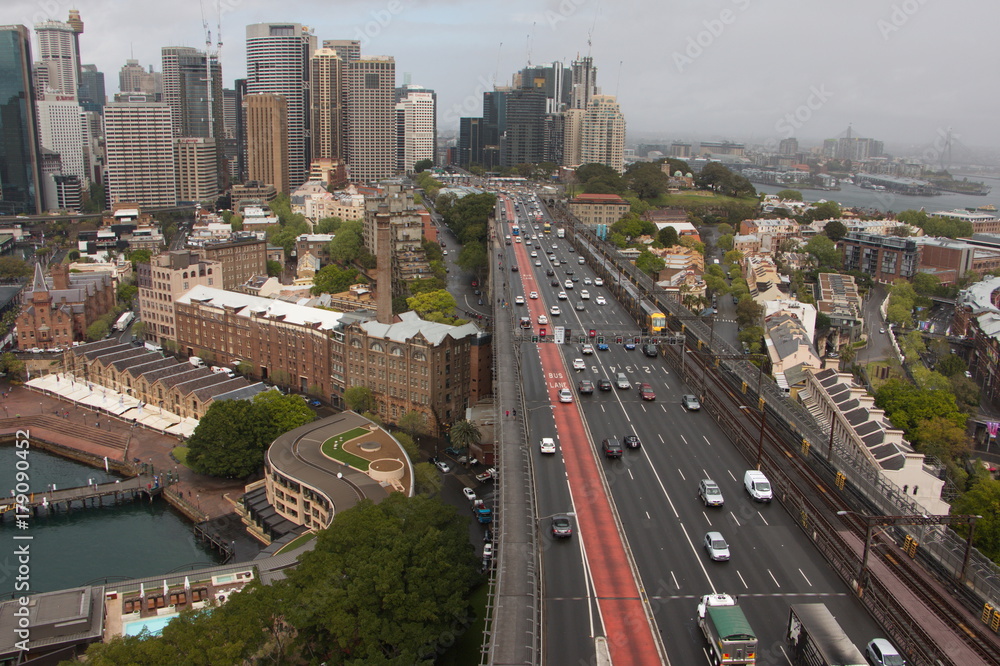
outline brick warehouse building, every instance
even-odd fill
[[[44,349],[70,347],[73,341],[84,339],[88,327],[114,307],[116,298],[115,290],[110,273],[70,274],[67,264],[52,265],[50,278],[47,282],[43,276],[41,265],[36,263],[32,289],[23,293],[23,308],[17,319],[18,344],[21,349],[39,348]]]

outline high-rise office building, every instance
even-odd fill
[[[85,165],[84,150],[86,141],[83,134],[84,122],[81,116],[83,112],[79,104],[70,97],[49,94],[42,100],[36,102],[39,139],[42,147],[59,153],[62,167],[61,175],[76,175],[82,186],[86,187],[89,180],[89,174]]]
[[[177,185],[177,197],[179,201],[192,202],[214,202],[219,195],[219,184],[217,172],[217,139],[200,137],[178,137],[175,143],[175,165]]]
[[[571,87],[567,82],[568,70],[562,63],[555,62],[550,64],[545,64],[526,67],[515,76],[515,88],[529,88],[543,91],[546,96],[546,113],[557,113],[569,106],[571,99],[570,91]]]
[[[593,60],[591,56],[579,57],[573,61],[570,108],[588,109],[591,97],[599,93],[596,83],[597,69],[593,64]]]
[[[591,99],[583,119],[581,139],[581,164],[598,163],[606,165],[623,174],[624,169],[625,119],[614,96],[606,95],[594,95]]]
[[[395,172],[396,125],[394,100],[395,82],[395,62],[392,56],[367,56],[349,63],[347,106],[347,125],[346,160],[350,168],[351,180],[361,182],[372,182],[393,176]]]
[[[283,96],[275,94],[251,94],[244,97],[244,103],[247,140],[247,179],[273,185],[278,192],[290,193],[288,146],[288,108],[287,101]]]
[[[177,201],[176,184],[175,149],[170,106],[164,103],[139,103],[117,102],[105,106],[104,121],[108,203],[112,205],[119,202],[134,203],[144,207],[175,206]]]
[[[223,88],[222,93],[223,129],[223,137],[215,139],[222,142],[222,150],[226,163],[229,182],[240,182],[239,161],[238,120],[240,110],[237,104],[237,94],[235,90]]]
[[[342,61],[347,62],[358,60],[361,58],[361,42],[358,40],[324,40],[321,46],[325,49],[331,49],[335,51]]]
[[[483,166],[484,158],[483,151],[485,127],[485,122],[483,118],[465,117],[460,118],[459,138],[457,149],[456,164],[464,168],[474,165]]]
[[[32,61],[28,28],[21,25],[0,26],[0,212],[8,215],[25,213],[36,214],[42,211],[41,161],[32,73]]]
[[[148,70],[139,64],[137,60],[129,59],[119,72],[119,88],[122,93],[129,93],[134,92],[154,96],[162,94],[162,74],[153,71],[152,65]]]
[[[81,64],[79,96],[79,101],[84,111],[90,111],[101,113],[106,102],[105,75],[97,69],[96,65],[90,64]]]
[[[221,66],[215,58],[211,58],[211,90],[208,83],[209,73],[205,53],[189,47],[163,47],[161,51],[162,59],[162,77],[163,101],[171,107],[174,133],[176,137],[199,137],[208,138],[221,137],[224,133],[222,79]]]
[[[316,37],[299,23],[262,23],[249,25],[246,29],[247,45],[247,95],[271,94],[284,96],[287,104],[287,127],[288,187],[295,188],[302,184],[307,178],[311,157],[309,98],[308,80],[309,72],[309,58],[316,48]]]
[[[48,85],[51,90],[59,94],[76,98],[78,90],[79,68],[77,34],[69,24],[58,21],[47,21],[34,25],[39,44],[39,60],[48,67]]]
[[[424,90],[419,86],[409,85],[404,87],[405,94],[396,105],[397,123],[397,171],[403,173],[412,172],[415,164],[422,160],[434,161],[435,141],[435,102],[433,92]]]
[[[545,119],[546,97],[544,91],[523,88],[510,91],[506,96],[506,127],[501,144],[501,166],[512,167],[524,163],[539,163],[546,160],[545,147]]]
[[[563,130],[564,136],[562,166],[577,166],[583,164],[581,151],[582,145],[583,121],[587,110],[571,108],[563,112]]]
[[[246,112],[244,101],[247,95],[247,79],[235,79],[234,84],[236,115],[236,143],[237,161],[236,176],[233,182],[242,183],[247,179],[247,152],[246,129]]]
[[[329,48],[322,48],[315,51],[310,58],[310,79],[311,95],[310,104],[312,140],[311,156],[312,160],[323,159],[333,159],[338,160],[342,158],[346,131],[344,108],[344,96],[346,89],[345,77],[347,70],[347,62],[338,55],[336,50]]]

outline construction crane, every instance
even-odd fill
[[[221,0],[217,5],[218,20],[216,33],[217,39],[214,52],[212,48],[212,39],[211,30],[205,17],[203,4],[201,5],[203,26],[205,33],[206,78],[207,88],[207,121],[209,138],[214,138],[214,107],[213,62],[219,62],[222,47],[221,24]]]

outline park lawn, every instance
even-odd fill
[[[471,613],[475,619],[464,633],[457,639],[455,643],[437,662],[442,666],[456,666],[464,664],[478,664],[481,660],[481,652],[485,627],[486,606],[488,595],[488,583],[484,582],[471,593]]]
[[[362,471],[367,471],[369,468],[369,461],[346,451],[341,447],[344,443],[350,440],[363,435],[369,431],[364,428],[356,428],[331,438],[324,442],[321,448],[323,454],[333,459],[337,460]]]
[[[190,467],[187,461],[187,459],[189,452],[189,447],[185,446],[177,446],[172,449],[172,453],[177,462],[186,467]]]
[[[290,542],[280,549],[275,555],[294,550],[309,542],[317,536],[317,532],[310,532],[300,536]]]

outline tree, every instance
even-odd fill
[[[81,256],[79,250],[74,249],[69,251],[67,254],[68,261],[75,262],[79,260]]]
[[[2,256],[0,259],[0,279],[7,279],[27,277],[31,275],[33,270],[31,266],[23,260],[13,256]]]
[[[344,664],[431,664],[443,640],[450,642],[470,615],[469,591],[478,579],[476,558],[468,542],[467,519],[460,518],[456,509],[430,497],[409,498],[394,492],[376,505],[368,499],[335,516],[330,527],[318,535],[315,548],[302,556],[297,567],[287,573],[288,597],[299,599],[287,608],[289,622],[297,629],[297,644],[311,646],[316,662]]]
[[[740,342],[747,345],[751,353],[759,353],[761,349],[761,345],[764,334],[764,329],[760,326],[751,326],[742,328],[738,333],[737,337]]]
[[[937,390],[921,388],[898,379],[891,379],[880,387],[875,394],[876,405],[885,411],[895,426],[903,430],[912,440],[914,431],[920,422],[939,416],[950,419],[958,425],[964,425],[966,418],[958,409],[954,396],[947,392]]]
[[[267,275],[271,277],[280,277],[283,272],[283,266],[281,262],[274,260],[268,260],[266,263],[266,267]]]
[[[734,236],[730,234],[723,234],[718,237],[716,241],[716,246],[726,252],[733,250],[734,244]]]
[[[377,411],[377,402],[371,389],[365,386],[356,385],[349,388],[344,391],[344,398],[345,404],[349,410],[360,413]]]
[[[835,219],[828,222],[824,229],[825,235],[834,242],[838,241],[846,236],[848,232],[846,225],[840,221]]]
[[[315,225],[314,230],[316,234],[335,234],[344,222],[340,217],[328,217],[320,219]]]
[[[87,340],[93,341],[100,340],[107,336],[110,331],[110,325],[102,319],[98,319],[87,328],[86,333]]]
[[[420,173],[428,169],[432,168],[434,164],[433,160],[429,159],[423,159],[415,162],[413,169],[415,173]]]
[[[803,215],[803,220],[807,223],[819,220],[830,220],[840,218],[842,213],[839,205],[835,202],[828,201],[815,204]]]
[[[677,245],[679,241],[679,237],[676,228],[672,226],[666,226],[658,232],[657,237],[658,242],[664,247],[668,248]]]
[[[439,494],[443,484],[443,478],[435,466],[427,462],[414,463],[415,490],[416,494],[429,497],[435,497]]]
[[[437,290],[416,295],[407,299],[407,304],[410,309],[416,311],[422,318],[427,319],[435,314],[446,317],[453,316],[454,311],[457,303],[453,295],[445,290]]]
[[[637,258],[635,263],[636,267],[651,276],[655,276],[665,267],[665,260],[644,249]]]
[[[19,359],[11,352],[4,352],[0,358],[0,371],[7,373],[13,379],[23,379],[25,372],[25,363]]]
[[[935,416],[919,423],[913,433],[913,441],[920,451],[946,462],[967,454],[969,450],[969,438],[963,425],[956,424],[954,419],[943,416]]]
[[[745,298],[740,300],[736,307],[736,316],[738,324],[741,328],[745,328],[758,325],[764,314],[765,309],[764,306],[758,303],[751,298]]]
[[[948,354],[938,362],[935,367],[936,371],[949,378],[958,375],[963,375],[968,369],[966,362],[956,354]]]
[[[717,225],[717,232],[721,235],[732,235],[736,232],[733,226],[727,223],[721,223]]]
[[[730,250],[726,252],[723,258],[724,263],[729,264],[738,265],[742,263],[744,257],[743,253],[737,250]]]
[[[366,281],[360,274],[359,270],[353,267],[343,268],[335,264],[329,264],[318,271],[314,277],[311,293],[317,295],[324,293],[339,293],[347,290],[351,285]]]
[[[474,422],[462,419],[456,422],[452,425],[449,432],[452,444],[457,448],[467,448],[473,445],[478,445],[482,439],[482,434],[478,427]]]
[[[359,229],[350,223],[345,223],[330,243],[329,248],[329,253],[332,261],[345,265],[351,263],[360,256],[363,245],[363,237]]]
[[[404,413],[397,421],[397,426],[412,438],[425,433],[427,429],[427,417],[425,413],[415,410],[411,410]]]
[[[816,258],[818,264],[821,269],[838,270],[841,264],[841,255],[833,240],[823,235],[817,235],[809,240],[805,246],[805,251]]]
[[[776,196],[781,200],[798,201],[800,202],[804,200],[801,192],[797,190],[791,189],[785,189],[777,192]]]
[[[669,177],[661,169],[659,165],[647,162],[634,162],[626,169],[625,180],[629,188],[637,194],[640,198],[645,200],[654,199],[666,192],[669,185]]]
[[[127,258],[132,264],[133,269],[135,272],[140,264],[149,264],[151,259],[151,254],[150,250],[144,249],[134,250],[127,253]]]
[[[138,293],[138,287],[134,284],[130,282],[121,282],[117,288],[117,301],[127,307],[129,307]]]
[[[584,193],[599,193],[620,194],[624,193],[625,188],[622,177],[619,173],[612,168],[603,164],[592,163],[579,166],[575,172],[577,181],[584,185]]]
[[[973,543],[984,555],[995,561],[1000,560],[1000,481],[984,476],[977,479],[968,490],[957,498],[953,505],[953,513],[960,515],[974,515],[981,516],[976,522]]]
[[[315,417],[301,395],[283,395],[277,391],[266,391],[255,396],[252,400],[224,400],[212,403],[188,441],[189,450],[188,463],[198,473],[229,478],[243,478],[255,473],[263,464],[265,451],[279,435],[312,421]]]

